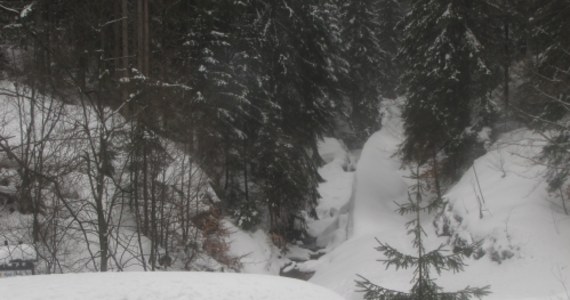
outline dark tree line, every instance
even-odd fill
[[[465,1],[461,0],[439,1],[411,1],[407,15],[397,27],[402,38],[398,61],[402,66],[400,89],[406,96],[403,112],[405,139],[400,152],[404,161],[432,165],[432,169],[445,181],[450,182],[458,178],[474,159],[485,151],[480,132],[492,139],[498,132],[507,130],[518,123],[532,124],[542,128],[560,128],[559,120],[566,116],[567,90],[567,50],[564,33],[568,6],[567,1]],[[566,172],[553,171],[558,177]],[[559,141],[552,144],[553,148],[561,145]]]
[[[156,241],[151,256],[166,246],[165,239],[162,186],[156,179],[170,160],[161,137],[175,142],[191,157],[190,161],[208,174],[210,184],[222,201],[222,209],[234,217],[240,226],[250,229],[264,222],[277,241],[293,240],[305,237],[305,215],[312,215],[319,198],[317,187],[321,179],[317,172],[321,162],[317,149],[318,140],[325,135],[336,133],[339,119],[350,126],[350,134],[344,137],[351,147],[361,147],[368,136],[380,127],[379,101],[384,97],[393,98],[397,79],[394,61],[398,40],[394,27],[400,16],[398,2],[356,1],[352,2],[291,0],[270,2],[255,0],[235,1],[231,0],[183,1],[168,0],[36,1],[1,1],[0,27],[2,76],[32,86],[42,94],[53,96],[67,103],[97,107],[101,121],[107,120],[105,107],[118,112],[129,121],[129,181],[123,184],[129,205],[135,213],[141,234]],[[102,182],[117,175],[114,165],[119,146],[111,142],[113,134],[101,127],[101,136],[95,136],[93,163],[96,195],[102,193]],[[102,212],[98,225],[106,232],[106,216]],[[22,212],[34,211],[33,207],[22,204]],[[104,234],[99,237],[102,244],[107,242]],[[189,222],[187,214],[180,222]]]

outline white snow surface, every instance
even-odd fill
[[[484,255],[476,260],[473,256],[465,260],[468,265],[462,273],[441,273],[436,282],[449,292],[471,286],[481,286],[490,285],[492,294],[484,298],[489,300],[530,299],[570,299],[570,218],[563,214],[559,199],[547,193],[543,175],[545,167],[534,163],[544,143],[540,136],[526,129],[521,129],[501,135],[488,149],[488,153],[474,162],[479,184],[472,167],[444,196],[448,204],[443,215],[423,215],[423,225],[429,235],[427,248],[431,249],[456,238],[470,242],[483,240]],[[404,226],[409,217],[403,217],[394,212],[397,203],[406,202],[409,171],[401,169],[401,163],[394,154],[402,140],[401,121],[399,115],[399,101],[385,103],[383,129],[370,138],[363,150],[355,175],[354,208],[351,218],[350,238],[318,260],[299,264],[300,269],[317,271],[309,281],[335,290],[346,299],[362,299],[362,294],[355,291],[355,280],[358,274],[365,276],[373,282],[388,288],[409,291],[412,270],[387,269],[378,259],[383,259],[382,254],[374,249],[377,245],[375,238],[388,243],[406,253],[415,254]],[[436,233],[441,231],[443,220],[447,220],[453,237],[438,237]],[[338,172],[335,180],[340,180]]]
[[[319,185],[318,189],[321,199],[316,209],[318,220],[308,220],[308,231],[311,236],[317,237],[316,245],[323,248],[329,248],[337,246],[348,238],[350,229],[350,212],[353,206],[352,197],[354,172],[349,171],[353,166],[357,153],[349,153],[345,145],[333,138],[325,138],[319,144],[319,155],[328,163],[319,169],[319,173],[325,181]]]
[[[97,300],[101,299],[110,300],[141,300],[145,299],[154,300],[221,300],[225,299],[240,300],[339,300],[343,299],[331,291],[316,285],[302,281],[271,276],[222,273],[173,272],[164,272],[126,273],[97,273],[31,276],[2,279],[0,286],[0,294],[3,299],[26,300],[43,300],[47,299],[68,300]]]

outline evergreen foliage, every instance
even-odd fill
[[[268,206],[272,232],[289,238],[298,237],[304,230],[304,221],[300,214],[304,211],[311,214],[319,197],[317,186],[321,179],[317,172],[317,167],[321,162],[317,150],[317,141],[326,133],[332,131],[335,105],[331,98],[335,91],[334,85],[337,80],[336,71],[333,61],[337,59],[333,46],[333,37],[329,31],[320,1],[300,1],[295,0],[270,3],[252,2],[258,15],[254,23],[259,34],[256,38],[257,43],[255,48],[261,63],[255,65],[258,85],[254,94],[262,110],[262,117],[253,146],[254,153],[258,153],[258,160],[254,161],[252,172],[263,193],[263,200]]]
[[[418,173],[413,175],[417,181],[408,195],[408,203],[400,204],[397,212],[401,215],[409,214],[415,216],[412,220],[406,223],[407,232],[412,238],[412,245],[418,251],[416,256],[403,253],[388,244],[377,240],[379,244],[376,250],[383,253],[385,259],[380,260],[388,268],[403,269],[414,268],[411,291],[406,292],[389,289],[375,284],[368,279],[360,276],[356,283],[359,292],[363,292],[365,300],[389,300],[393,299],[402,300],[467,300],[474,297],[480,298],[489,294],[489,285],[481,288],[467,286],[463,290],[452,292],[446,292],[435,282],[434,271],[439,276],[443,271],[460,272],[464,270],[465,264],[463,260],[467,253],[479,245],[473,245],[456,250],[449,254],[444,245],[429,251],[424,247],[424,239],[428,236],[422,225],[422,214],[437,211],[443,208],[443,201],[438,197],[426,203],[422,200],[422,184]]]
[[[379,106],[382,98],[394,98],[397,79],[399,75],[395,63],[395,58],[398,48],[398,34],[395,28],[401,14],[399,3],[394,0],[375,1],[371,0],[358,0],[344,2],[341,7],[342,25],[342,36],[343,54],[349,64],[347,83],[347,94],[350,104],[350,116],[355,138],[346,140],[350,148],[360,148],[368,138],[376,131],[380,129],[381,119]]]
[[[133,131],[152,132],[178,142],[192,157],[192,161],[207,173],[213,188],[223,201],[223,207],[245,227],[252,228],[269,216],[270,231],[291,239],[303,236],[305,215],[313,215],[319,197],[316,186],[322,180],[316,171],[321,161],[317,151],[317,141],[325,134],[332,133],[339,104],[333,101],[339,93],[339,78],[347,67],[338,48],[340,33],[336,1],[309,1],[291,0],[270,2],[255,0],[162,1],[132,0],[88,2],[63,0],[21,1],[8,5],[14,16],[0,18],[1,26],[9,30],[1,32],[2,41],[20,49],[22,61],[9,62],[11,75],[29,83],[34,82],[45,91],[75,99],[89,98],[92,102],[111,106],[133,122]],[[150,146],[143,143],[139,134],[133,137],[137,166],[132,169],[139,173],[149,169],[144,164],[145,153],[152,154]],[[29,14],[20,16],[26,5],[32,5]],[[133,174],[134,181],[142,183],[141,174]],[[0,51],[2,61],[8,52]]]
[[[493,109],[489,102],[488,93],[492,87],[492,72],[485,59],[483,46],[470,25],[478,20],[471,19],[475,15],[470,1],[445,1],[425,0],[414,2],[410,12],[402,23],[403,32],[402,47],[399,57],[405,67],[405,71],[402,79],[407,98],[403,111],[404,126],[406,138],[401,147],[401,152],[404,162],[414,162],[424,163],[441,151],[448,156],[443,168],[444,174],[456,178],[472,158],[472,150],[476,144],[476,133],[490,123]]]

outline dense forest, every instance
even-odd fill
[[[31,217],[30,242],[48,263],[46,272],[64,272],[61,265],[62,237],[69,228],[80,227],[78,239],[86,239],[94,270],[122,269],[115,251],[121,240],[117,228],[126,213],[132,216],[139,248],[149,241],[150,259],[139,259],[146,270],[169,266],[174,256],[181,259],[186,269],[194,269],[198,251],[206,251],[221,265],[237,269],[235,258],[224,255],[222,218],[229,217],[244,230],[265,227],[276,246],[285,249],[290,242],[309,243],[313,238],[306,231],[305,220],[317,217],[314,211],[320,197],[317,188],[322,179],[316,169],[322,164],[316,145],[325,136],[337,137],[350,149],[359,149],[381,125],[381,103],[403,97],[404,140],[398,154],[406,165],[422,165],[423,177],[432,182],[439,197],[485,150],[485,145],[499,133],[524,123],[549,137],[540,161],[549,166],[547,177],[551,190],[560,194],[565,205],[569,157],[568,117],[570,78],[570,3],[566,0],[503,0],[499,1],[437,0],[295,0],[275,1],[253,0],[9,0],[0,2],[0,94],[18,99],[18,121],[6,120],[6,111],[0,110],[0,198],[14,210]],[[72,193],[70,178],[81,178],[84,194]],[[20,133],[17,138],[3,128],[15,122]]]

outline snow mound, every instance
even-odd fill
[[[545,143],[542,137],[524,128],[502,135],[486,155],[480,157],[455,186],[444,196],[449,203],[441,219],[440,230],[448,232],[456,244],[484,241],[482,248],[469,263],[466,273],[457,274],[456,280],[474,282],[480,281],[481,274],[485,274],[485,280],[492,285],[493,294],[487,299],[557,299],[557,294],[565,295],[564,289],[570,281],[570,217],[564,215],[557,195],[549,195],[544,177],[545,167],[537,163],[536,159]]]
[[[327,289],[302,281],[271,276],[218,273],[197,273],[187,272],[183,273],[173,272],[156,273],[96,273],[38,276],[22,277],[3,279],[0,285],[0,293],[3,299],[38,300],[50,299],[67,300],[83,299],[128,300],[140,300],[144,299],[163,300],[220,300],[224,299],[241,300],[288,300],[292,299],[301,300],[342,300],[339,296]]]
[[[229,254],[234,257],[239,257],[242,267],[240,272],[255,274],[266,274],[275,275],[279,274],[280,269],[287,261],[280,255],[280,251],[272,244],[269,236],[263,230],[259,229],[254,232],[250,232],[243,230],[236,226],[229,220],[224,220],[223,225],[231,233],[227,240],[230,247]]]
[[[354,172],[353,171],[357,153],[349,153],[345,145],[339,140],[332,138],[325,138],[319,144],[319,154],[327,164],[319,169],[319,174],[325,180],[319,185],[318,190],[321,198],[316,209],[318,219],[314,220],[308,220],[308,232],[311,236],[316,238],[315,245],[322,248],[329,248],[334,247],[343,242],[348,238],[348,229],[349,215],[352,208],[351,196],[352,196]]]

